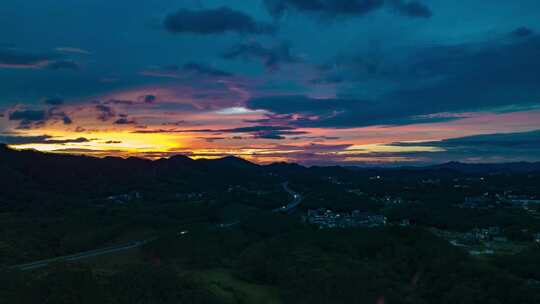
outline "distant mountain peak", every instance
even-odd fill
[[[230,155],[222,158],[211,160],[207,160],[211,163],[215,163],[229,166],[244,167],[254,167],[259,166],[245,159],[236,156]]]
[[[181,154],[177,154],[175,155],[174,155],[170,157],[169,156],[169,161],[170,160],[179,161],[177,160],[186,161],[190,161],[194,160],[189,157],[185,155]]]
[[[444,169],[455,170],[463,172],[474,173],[499,172],[524,172],[535,171],[539,170],[540,166],[540,162],[520,162],[498,163],[467,163],[456,161],[452,161],[450,162],[442,163],[442,164],[425,167],[423,169]]]
[[[220,160],[232,163],[241,163],[254,165],[255,164],[243,158],[231,155],[221,158],[223,159]]]
[[[267,167],[276,169],[277,168],[290,169],[305,168],[305,167],[297,163],[285,162],[275,162],[268,165],[267,166]]]
[[[458,161],[450,161],[442,164],[445,165],[461,165],[464,164]]]
[[[11,151],[11,150],[7,144],[1,143],[0,144],[0,152],[4,152]]]
[[[248,162],[248,161],[242,158],[232,155],[227,155],[229,156],[226,156],[220,159],[230,161],[235,161]]]
[[[163,158],[158,160],[157,162],[161,163],[170,164],[177,166],[191,166],[197,163],[196,162],[196,161],[189,157],[181,154],[177,154],[168,158]]]

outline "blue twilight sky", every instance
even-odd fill
[[[540,10],[540,2],[533,0],[505,1],[455,0],[175,0],[146,1],[62,0],[18,1],[2,0],[0,11],[0,141],[24,148],[100,155],[132,155],[156,157],[180,153],[198,157],[211,157],[233,154],[262,162],[284,160],[315,164],[345,163],[349,164],[411,162],[540,160]],[[470,137],[488,141],[490,148],[481,151]]]

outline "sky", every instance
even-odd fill
[[[540,3],[536,0],[454,0],[162,0],[158,1],[128,0],[109,1],[101,0],[2,0],[0,8],[0,141],[16,148],[85,155],[158,158],[181,154],[196,158],[213,158],[234,155],[259,163],[287,161],[311,165],[383,165],[428,164],[452,161],[489,163],[540,160]]]

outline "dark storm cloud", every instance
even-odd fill
[[[119,114],[120,118],[117,119],[114,123],[114,124],[121,125],[125,125],[136,124],[136,121],[132,119],[130,119],[127,115],[123,114]]]
[[[46,116],[46,111],[42,110],[17,110],[10,113],[9,114],[9,119],[12,120],[17,120],[36,121],[40,121],[45,120]]]
[[[281,130],[283,131],[263,131],[257,132],[252,134],[254,138],[259,139],[267,139],[278,140],[282,140],[286,139],[286,136],[291,136],[307,134],[307,132],[301,131],[285,131]]]
[[[291,9],[328,15],[362,15],[380,8],[384,5],[384,0],[264,0],[265,4],[272,15],[279,16]]]
[[[96,105],[95,108],[98,113],[98,115],[97,119],[101,120],[102,121],[107,121],[117,116],[113,108],[110,107],[105,105],[99,104],[100,105]]]
[[[167,31],[171,33],[184,33],[207,34],[219,34],[229,32],[235,32],[245,34],[266,34],[274,32],[273,26],[255,20],[250,16],[242,12],[225,7],[215,9],[199,10],[194,10],[182,9],[174,13],[167,16],[164,21],[164,25]]]
[[[40,54],[28,52],[22,50],[9,48],[4,48],[0,47],[0,67],[21,68],[41,68],[45,66],[52,60],[58,57],[57,55],[53,54]]]
[[[475,45],[445,46],[428,49],[418,54],[419,60],[409,68],[409,75],[423,79],[441,79],[428,86],[415,89],[403,89],[388,96],[393,100],[401,100],[401,104],[417,108],[426,107],[432,112],[468,110],[491,108],[512,105],[525,106],[540,103],[540,58],[537,54],[540,50],[540,36],[535,35],[512,43],[504,43],[495,45],[479,46]]]
[[[38,69],[47,68],[53,70],[69,69],[74,70],[79,70],[79,64],[72,60],[62,59],[63,56],[57,53],[41,53],[31,52],[19,49],[11,48],[4,48],[0,47],[0,68],[29,68]]]
[[[410,118],[417,109],[409,109],[404,113],[382,103],[378,103],[366,100],[356,99],[318,99],[300,95],[289,95],[287,96],[280,96],[256,98],[249,101],[247,106],[252,109],[269,111],[278,115],[272,115],[263,120],[259,120],[260,123],[273,124],[287,124],[298,127],[317,127],[344,128],[384,124],[403,124],[412,123],[413,119]],[[428,120],[421,121],[417,119],[414,123],[423,122],[428,122]]]
[[[280,16],[290,10],[300,11],[317,14],[325,17],[350,16],[361,16],[374,11],[387,7],[394,10],[401,15],[417,18],[428,18],[432,16],[430,8],[418,1],[394,0],[264,0],[266,6],[270,13],[275,16]]]
[[[158,77],[163,77],[181,79],[196,76],[212,78],[227,77],[232,77],[233,74],[210,66],[200,63],[190,62],[181,66],[173,65],[154,67],[145,70],[140,73],[147,76]]]
[[[438,147],[452,149],[475,149],[480,147],[487,148],[500,148],[531,149],[540,150],[540,130],[535,130],[535,131],[516,133],[504,133],[496,134],[478,135],[459,138],[445,139],[447,140],[416,143],[395,143],[396,146],[419,146]]]
[[[531,29],[527,27],[520,27],[511,32],[511,36],[512,35],[519,38],[526,37],[534,34],[534,31]]]
[[[56,112],[52,114],[53,117],[57,117],[61,119],[64,124],[67,125],[72,124],[73,121],[72,120],[66,113],[62,112]]]
[[[451,120],[460,118],[451,116],[443,117],[430,115],[437,113],[475,111],[497,111],[508,108],[516,110],[533,108],[540,105],[540,65],[540,35],[531,35],[521,39],[480,44],[466,44],[443,46],[431,46],[417,51],[390,77],[395,77],[394,81],[408,84],[404,88],[394,90],[370,99],[348,98],[318,99],[297,95],[256,98],[248,101],[247,105],[249,109],[265,110],[282,116],[270,119],[265,123],[289,123],[296,126],[349,127],[383,124],[404,124]],[[286,115],[298,114],[294,120]]]
[[[192,63],[186,63],[186,64],[182,66],[182,70],[186,72],[193,72],[205,75],[217,77],[228,77],[232,76],[232,74],[203,64],[190,62]]]
[[[274,126],[251,126],[249,127],[243,127],[219,130],[219,132],[238,133],[249,133],[253,132],[272,131],[279,131],[290,130],[294,129],[292,127]]]
[[[275,69],[284,63],[295,63],[300,61],[300,58],[296,57],[291,54],[291,48],[289,44],[284,42],[274,47],[266,47],[257,42],[252,42],[250,43],[244,43],[238,44],[222,54],[223,59],[234,59],[241,58],[245,60],[254,59],[261,60],[266,67],[270,69]]]
[[[124,118],[120,118],[115,121],[114,124],[121,125],[135,124],[136,123],[135,121],[130,119],[126,117],[122,117]]]
[[[9,120],[14,121],[19,121],[18,129],[29,129],[36,128],[42,126],[49,121],[55,121],[60,120],[66,125],[72,124],[72,120],[65,112],[59,111],[54,107],[48,110],[31,110],[25,109],[17,110],[10,112],[8,116]]]
[[[390,0],[389,3],[399,14],[415,18],[428,18],[432,16],[432,12],[429,7],[420,2],[416,1]]]
[[[56,106],[61,105],[65,102],[64,101],[62,98],[56,97],[50,97],[52,98],[47,98],[43,100],[44,103],[50,105]]]
[[[384,104],[376,103],[370,101],[358,99],[317,99],[299,95],[290,95],[286,96],[264,97],[250,100],[247,105],[250,109],[265,110],[277,114],[260,121],[261,123],[276,124],[287,124],[300,127],[328,127],[345,128],[359,126],[365,126],[377,124],[400,124],[400,120],[407,118],[412,114],[398,112]]]
[[[61,139],[63,140],[54,139],[54,137],[49,135],[41,135],[37,136],[0,136],[0,142],[2,143],[14,145],[31,144],[58,144],[77,143],[81,143],[90,142],[90,140],[86,138],[82,137],[77,138],[73,139]]]
[[[300,135],[307,134],[307,132],[301,131],[296,131],[294,127],[274,126],[255,126],[251,127],[236,128],[221,130],[219,131],[226,133],[245,133],[252,134],[253,138],[260,139],[267,139],[280,140],[285,139],[285,136],[296,135]]]
[[[433,162],[443,162],[451,160],[462,161],[482,159],[484,162],[495,161],[513,161],[517,160],[540,161],[540,130],[527,132],[479,135],[428,142],[416,143],[394,143],[393,146],[404,146],[406,147],[415,146],[441,148],[441,152],[416,152],[398,153],[398,155],[420,158]]]
[[[335,145],[313,144],[301,146],[285,145],[277,145],[273,147],[276,152],[264,155],[268,157],[286,157],[305,164],[337,164],[345,162],[352,164],[362,164],[383,161],[395,162],[396,158],[409,161],[413,164],[422,164],[439,163],[451,161],[480,162],[508,162],[525,160],[530,161],[540,161],[540,130],[516,133],[479,135],[437,141],[418,143],[395,143],[391,145],[398,147],[427,147],[440,148],[435,152],[371,152],[365,151],[357,155],[367,160],[354,161],[347,158],[354,157],[349,153],[338,153],[343,151],[356,152],[362,152],[362,149],[351,149],[353,145],[343,144]],[[295,151],[282,156],[280,151]]]
[[[145,103],[150,104],[155,103],[157,99],[158,98],[154,95],[145,95],[143,99]]]
[[[43,120],[31,120],[23,119],[19,121],[19,124],[16,129],[29,129],[36,128],[41,126],[46,122]]]
[[[197,129],[193,130],[175,129],[164,129],[142,130],[135,131],[132,133],[147,134],[172,133],[210,133],[216,135],[227,133],[244,134],[248,134],[252,136],[252,138],[259,139],[273,139],[278,140],[285,139],[285,136],[300,135],[304,135],[309,133],[302,131],[298,131],[295,127],[285,126],[252,126],[250,127],[245,127],[225,129]]]

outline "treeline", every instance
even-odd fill
[[[492,262],[496,264],[499,267],[515,275],[528,280],[528,283],[533,285],[540,286],[540,244],[537,243],[523,251],[515,255],[494,258]]]
[[[17,212],[0,214],[0,266],[7,266],[76,253],[125,242],[150,238],[159,233],[176,230],[183,225],[196,222],[207,222],[212,216],[213,208],[203,202],[197,203],[182,203],[162,205],[135,202],[127,204],[113,204],[103,207],[78,206],[77,208],[64,207],[62,212],[24,213]]]
[[[540,224],[532,215],[521,209],[515,208],[474,209],[468,208],[459,208],[455,206],[440,205],[435,203],[409,204],[385,210],[385,215],[392,221],[396,221],[402,219],[409,219],[419,226],[430,227],[453,231],[466,232],[476,228],[484,228],[496,226],[503,228],[504,232],[508,238],[518,241],[532,241],[534,231],[540,231]]]
[[[127,266],[112,274],[98,273],[89,268],[83,266],[63,265],[56,265],[45,272],[38,275],[9,271],[0,272],[0,303],[10,304],[14,303],[27,304],[45,303],[64,304],[176,304],[184,303],[203,304],[215,304],[224,303],[217,296],[212,294],[206,286],[202,286],[195,280],[188,275],[180,275],[170,267],[160,267],[149,265],[143,265]]]
[[[185,233],[171,232],[143,247],[142,262],[135,265],[118,265],[112,269],[92,269],[78,265],[55,265],[48,269],[26,273],[7,271],[0,274],[0,298],[6,303],[178,303],[245,303],[240,297],[232,302],[215,291],[212,281],[197,280],[195,275],[215,268],[232,273],[236,279],[260,286],[270,286],[278,290],[283,303],[337,304],[346,303],[451,304],[455,303],[478,304],[490,303],[511,304],[540,303],[540,288],[538,281],[540,250],[535,246],[517,256],[487,260],[478,260],[457,248],[421,229],[398,228],[354,230],[316,230],[299,224],[289,217],[269,214],[262,214],[231,229],[206,228],[198,227]]]
[[[238,277],[246,281],[259,284],[275,286],[279,289],[284,303],[377,303],[432,303],[436,304],[465,303],[538,303],[540,299],[540,290],[536,285],[527,284],[528,277],[498,263],[485,263],[471,257],[465,252],[423,230],[396,228],[376,230],[315,230],[297,225],[284,217],[270,215],[244,224],[237,229],[218,231],[194,231],[185,236],[171,236],[148,245],[145,249],[146,257],[152,261],[193,270],[220,268],[230,269]]]

